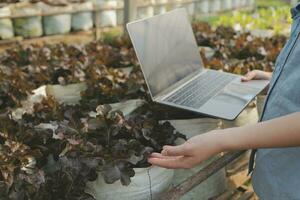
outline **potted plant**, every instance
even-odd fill
[[[122,44],[122,54],[118,54],[115,47],[95,42],[89,44],[85,46],[72,45],[68,46],[62,44],[45,46],[38,48],[31,46],[8,51],[1,61],[6,64],[1,69],[2,76],[0,93],[1,101],[7,103],[16,99],[23,99],[21,103],[1,105],[0,146],[0,154],[4,161],[0,166],[1,175],[0,182],[1,197],[5,199],[74,199],[78,198],[95,199],[90,194],[96,195],[97,191],[93,191],[92,186],[100,181],[110,184],[117,183],[122,190],[133,181],[142,179],[145,185],[142,189],[144,196],[150,182],[144,182],[144,176],[150,174],[153,188],[153,196],[167,187],[172,179],[173,171],[152,167],[147,163],[147,156],[153,151],[159,152],[164,144],[172,145],[177,137],[185,137],[177,132],[169,122],[161,122],[156,118],[162,113],[155,112],[151,104],[145,104],[143,100],[127,100],[135,97],[144,98],[145,92],[141,90],[144,83],[140,78],[139,71],[133,70],[128,74],[119,69],[108,67],[118,63],[128,65],[131,61],[126,59],[126,41],[118,40],[114,45]],[[36,86],[43,83],[48,84],[32,91]],[[136,179],[131,179],[136,174]]]

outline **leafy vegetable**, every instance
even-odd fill
[[[126,37],[118,37],[106,42],[97,41],[82,45],[71,45],[61,44],[40,46],[36,45],[19,45],[6,51],[0,58],[0,195],[0,199],[36,200],[69,199],[94,199],[84,192],[86,182],[95,180],[100,172],[107,183],[112,183],[119,180],[125,185],[130,184],[130,180],[134,175],[134,167],[148,167],[147,158],[151,152],[160,152],[163,145],[172,145],[177,138],[185,138],[168,121],[161,123],[160,120],[178,116],[182,118],[190,118],[191,114],[186,114],[154,104],[150,100],[140,68],[131,44]],[[283,36],[277,36],[273,38],[257,38],[248,33],[237,33],[231,28],[221,26],[215,30],[206,24],[193,24],[198,45],[212,48],[213,54],[208,56],[207,51],[201,50],[200,53],[206,67],[242,74],[253,69],[261,69],[271,71],[278,53],[287,39]],[[87,83],[87,89],[81,94],[82,98],[79,104],[69,105],[59,103],[54,97],[50,96],[37,103],[17,120],[11,119],[11,112],[13,108],[19,107],[32,91],[42,85],[53,84],[64,85],[81,82]],[[125,101],[131,99],[144,99],[147,103],[128,115],[114,109],[108,104]]]

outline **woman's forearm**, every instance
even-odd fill
[[[300,112],[276,119],[238,128],[218,130],[195,136],[191,138],[183,144],[178,146],[165,146],[160,154],[154,152],[148,160],[149,163],[168,168],[189,168],[193,167],[214,155],[221,152],[237,150],[241,150],[261,148],[267,148],[290,147],[300,146]]]
[[[292,114],[286,116],[267,121],[258,123],[257,124],[236,128],[227,129],[219,132],[218,138],[222,146],[224,151],[238,150],[245,149],[267,148],[286,147],[291,147],[300,146],[300,112]]]

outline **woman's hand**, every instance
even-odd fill
[[[242,77],[241,81],[245,82],[253,80],[270,80],[272,76],[272,73],[271,72],[267,72],[258,70],[254,70],[249,72],[243,77]]]
[[[162,167],[167,168],[173,169],[182,168],[191,168],[197,165],[206,160],[212,156],[221,152],[225,149],[223,149],[222,141],[219,136],[218,132],[223,130],[216,130],[211,132],[210,132],[196,136],[191,138],[183,144],[178,146],[164,146],[161,153],[153,153],[148,160],[149,163]]]

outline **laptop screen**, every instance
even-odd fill
[[[201,69],[203,69],[203,65],[200,56],[194,35],[188,17],[184,8],[171,11],[165,14],[156,16],[128,24],[127,28],[143,71],[144,75],[152,96],[154,97],[161,92],[192,73]]]

